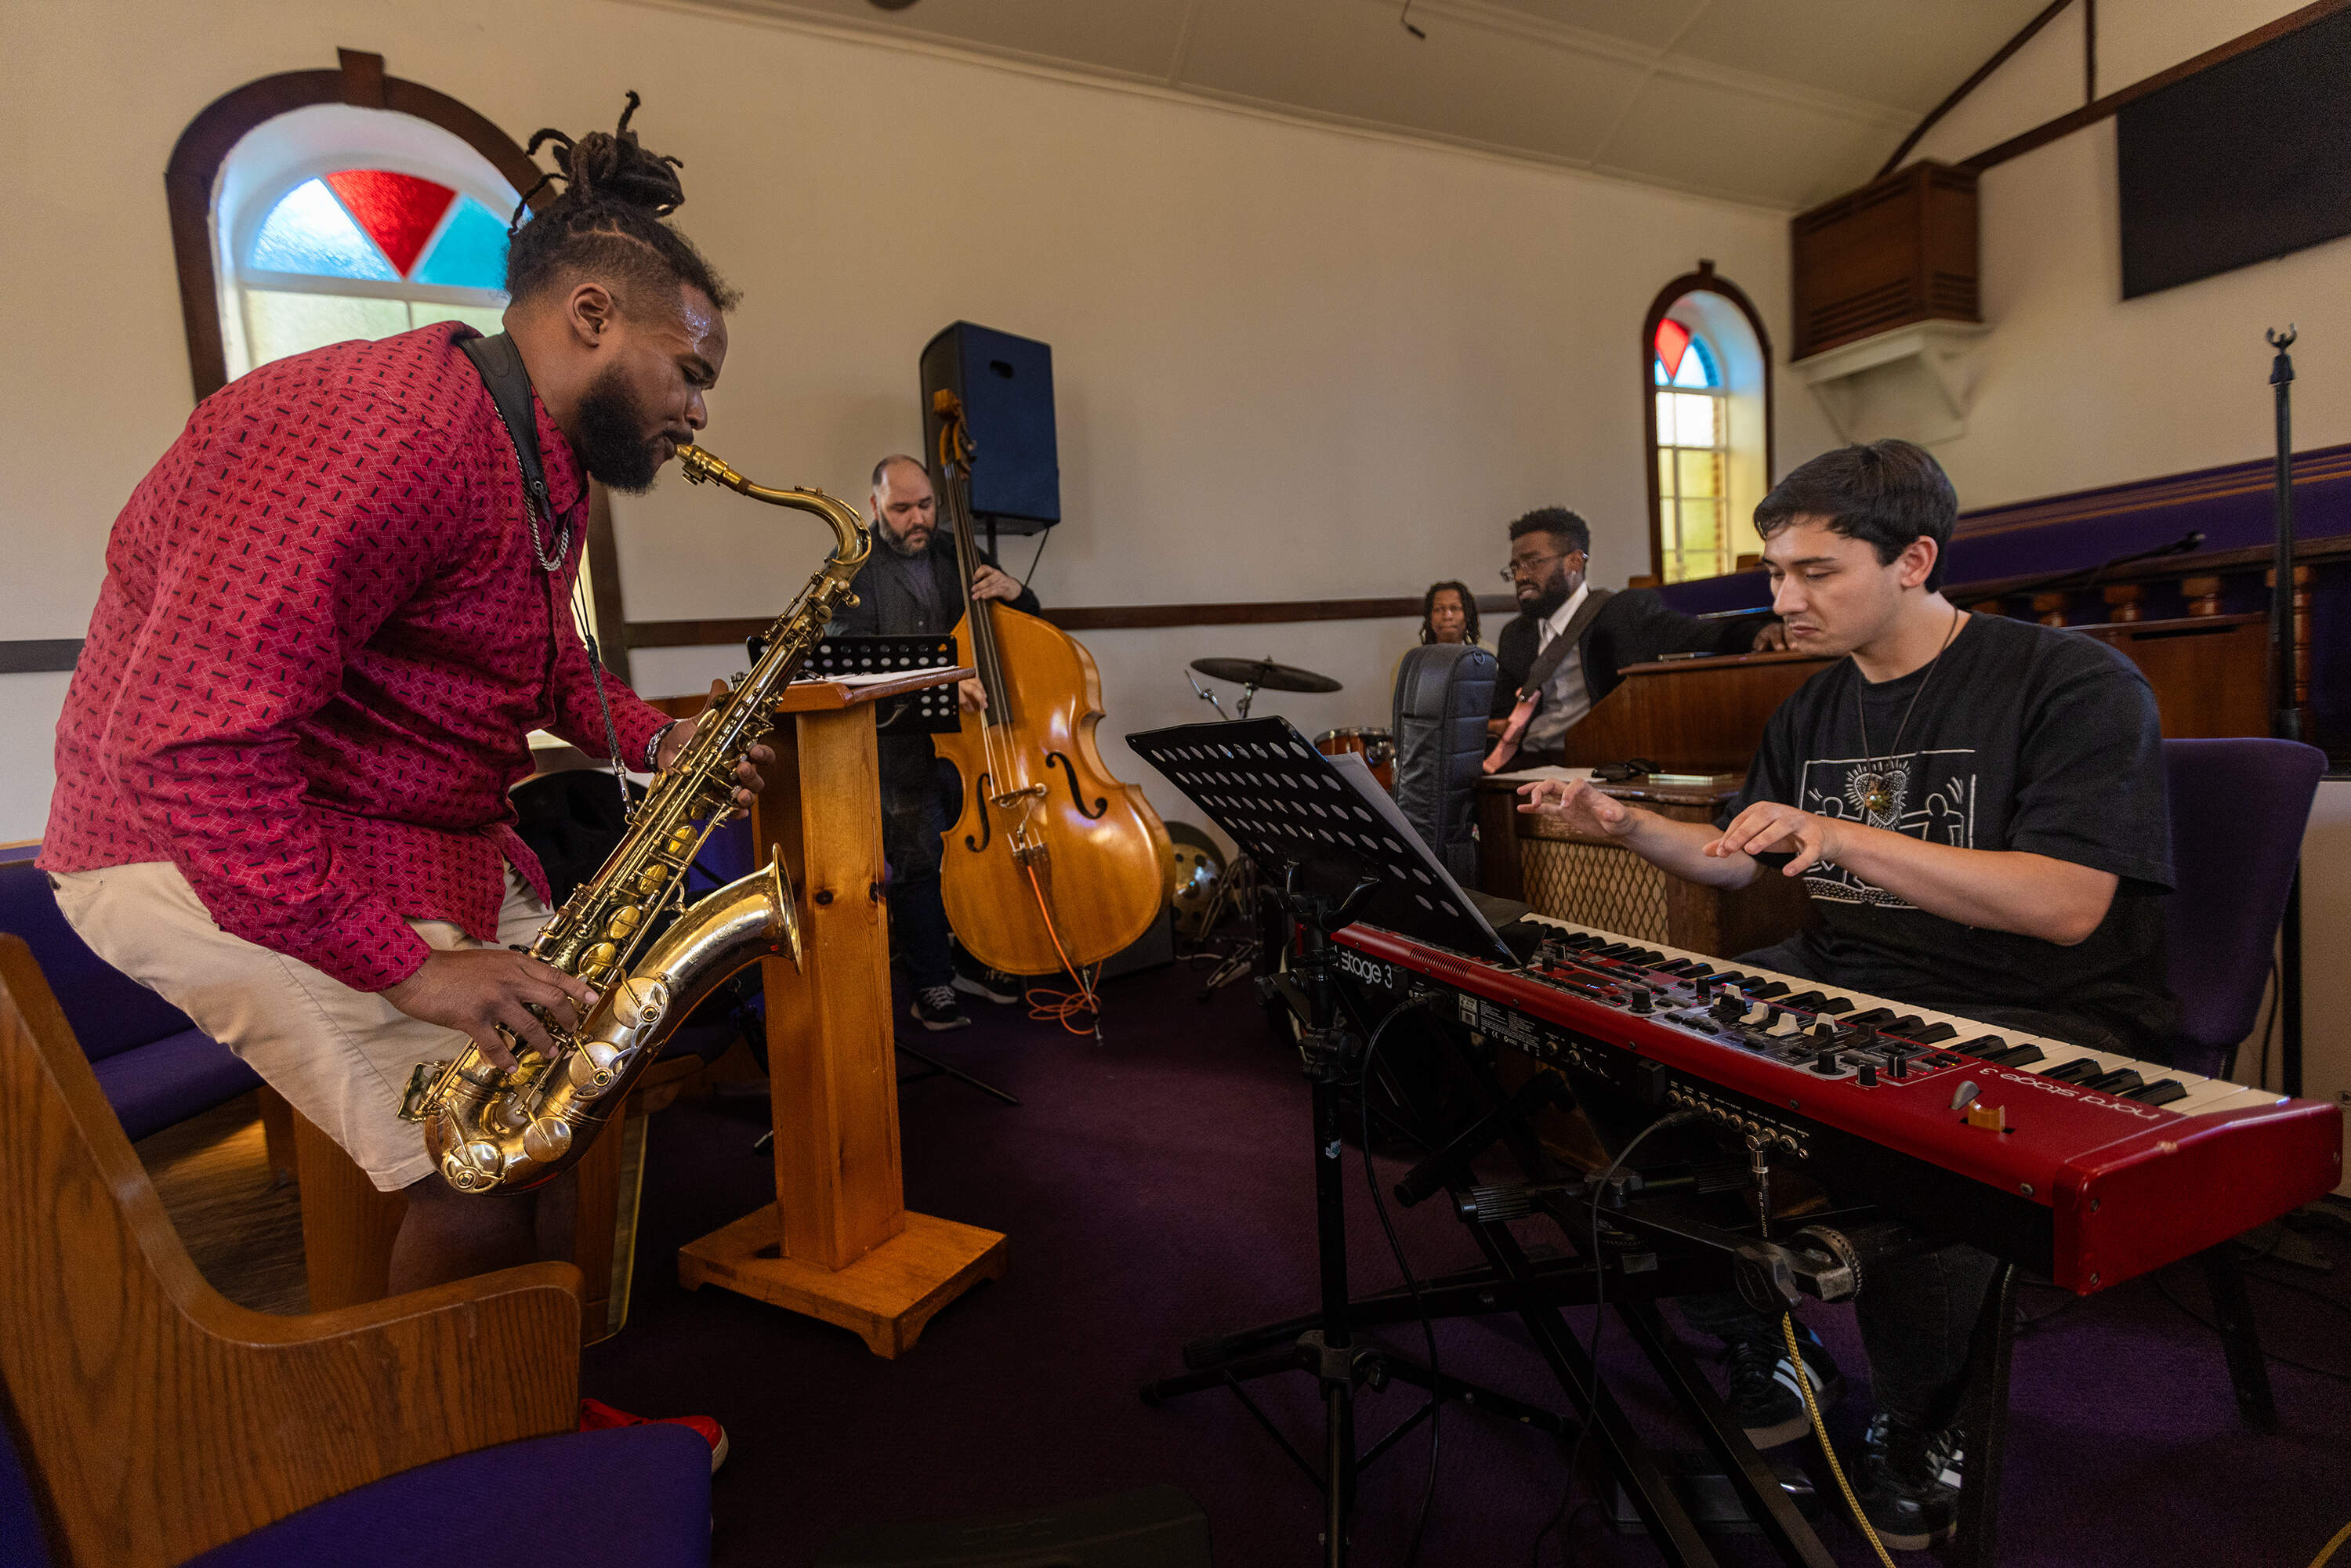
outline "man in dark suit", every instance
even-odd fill
[[[942,847],[954,788],[945,780],[928,734],[893,734],[885,727],[878,745],[885,857],[893,872],[890,897],[893,952],[904,965],[914,994],[910,1014],[927,1030],[952,1030],[970,1023],[956,1001],[957,990],[1004,1004],[1019,999],[1019,979],[976,967],[960,973],[954,963],[939,883]],[[884,457],[873,470],[871,505],[876,548],[855,580],[860,602],[843,611],[827,628],[829,634],[945,636],[963,616],[965,607],[956,540],[938,528],[935,490],[922,463],[908,455]],[[1035,614],[1038,597],[983,556],[972,577],[972,595]],[[987,699],[977,680],[966,680],[958,693],[966,712],[981,711]]]
[[[1495,651],[1499,666],[1488,729],[1497,743],[1487,770],[1554,764],[1561,758],[1565,733],[1621,682],[1621,668],[1677,653],[1736,653],[1780,644],[1777,625],[1750,619],[1703,619],[1675,612],[1652,590],[1613,591],[1588,585],[1589,527],[1572,510],[1552,506],[1530,512],[1510,524],[1510,579],[1521,612],[1499,632]]]

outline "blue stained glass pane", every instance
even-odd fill
[[[270,213],[256,234],[246,263],[254,267],[279,272],[397,282],[397,276],[374,243],[361,231],[321,181],[312,178],[287,193]]]
[[[412,275],[416,281],[437,285],[500,290],[504,287],[507,237],[505,225],[472,196],[462,196],[431,251]]]
[[[1653,379],[1657,385],[1663,386],[1670,384],[1663,361],[1652,356]]]

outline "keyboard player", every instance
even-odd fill
[[[1577,831],[1609,836],[1673,875],[1728,889],[1771,873],[1802,879],[1818,918],[1811,930],[1738,961],[2144,1060],[2168,1061],[2178,1008],[2163,982],[2159,895],[2170,891],[2169,831],[2153,693],[2134,665],[2103,643],[2059,630],[1959,611],[1941,595],[1942,557],[1957,518],[1956,494],[1938,463],[1917,445],[1887,440],[1826,453],[1789,474],[1756,511],[1766,566],[1791,648],[1842,655],[1787,700],[1771,719],[1741,793],[1714,826],[1674,821],[1572,783],[1527,785],[1520,810],[1560,811]],[[1955,1243],[1875,1274],[1855,1305],[1878,1402],[1859,1464],[1863,1508],[1889,1546],[1921,1548],[1954,1529],[1953,1426],[1969,1336],[1996,1265],[1988,1254]],[[1807,1333],[1802,1369],[1788,1361],[1776,1322],[1725,1294],[1683,1300],[1690,1325],[1727,1343],[1732,1403],[1759,1448],[1795,1439],[1807,1427],[1796,1378],[1834,1397],[1842,1379],[1825,1350]],[[1585,1098],[1604,1138],[1621,1142],[1646,1113]]]

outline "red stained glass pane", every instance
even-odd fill
[[[363,229],[375,240],[397,271],[405,277],[443,218],[456,193],[449,187],[419,177],[381,170],[349,170],[325,174],[324,179]]]
[[[1679,323],[1669,319],[1659,320],[1654,342],[1656,357],[1664,367],[1667,381],[1671,382],[1678,373],[1691,340],[1690,331]]]

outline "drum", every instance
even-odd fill
[[[1361,755],[1384,789],[1394,791],[1394,746],[1392,730],[1383,727],[1345,727],[1323,731],[1315,740],[1317,750],[1333,756],[1350,752]]]

